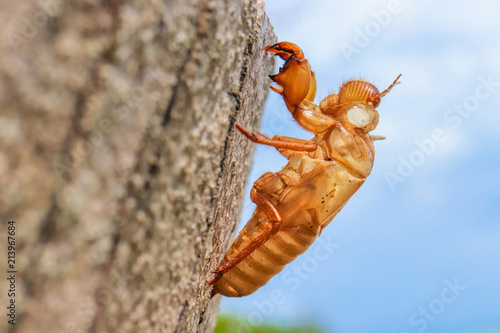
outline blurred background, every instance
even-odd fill
[[[218,332],[224,332],[224,325],[233,320],[230,332],[330,332],[337,333],[398,332],[487,333],[500,332],[500,178],[497,170],[500,162],[500,39],[500,1],[420,1],[398,0],[366,1],[287,1],[268,1],[266,9],[279,40],[294,42],[302,48],[317,76],[318,88],[316,102],[336,91],[344,79],[362,77],[383,90],[402,72],[401,83],[386,96],[379,107],[380,124],[372,134],[385,135],[388,139],[376,142],[376,159],[372,174],[310,249],[253,295],[237,299],[223,298]],[[312,136],[294,123],[281,98],[272,91],[268,98],[261,129],[267,135],[285,135],[307,139]],[[247,192],[258,177],[268,171],[278,171],[287,161],[273,149],[259,146],[256,152]],[[240,228],[246,223],[254,209],[248,194]]]

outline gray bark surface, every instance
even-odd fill
[[[7,221],[16,220],[16,311],[16,327],[1,321],[0,331],[43,332],[212,332],[218,310],[219,296],[210,301],[210,288],[205,284],[226,250],[240,216],[243,191],[251,163],[253,145],[234,129],[235,122],[256,131],[267,92],[268,75],[273,69],[273,59],[262,48],[276,41],[261,0],[219,1],[196,0],[154,1],[48,1],[0,2],[0,21],[4,26],[0,47],[0,208],[2,245],[6,239]],[[6,303],[7,280],[0,281],[2,305]],[[1,245],[1,257],[6,259],[6,246]]]

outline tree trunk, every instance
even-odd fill
[[[273,59],[263,51],[263,46],[274,43],[275,39],[261,0],[230,0],[98,1],[31,1],[1,2],[0,21],[5,24],[0,42],[0,191],[2,227],[2,245],[7,237],[7,221],[14,220],[16,228],[16,326],[10,325],[4,317],[0,324],[0,331],[42,332],[212,332],[220,298],[210,299],[210,289],[206,284],[228,245],[239,217],[244,185],[251,163],[253,146],[233,128],[238,123],[256,130],[267,92],[267,74],[273,70]],[[0,282],[3,307],[11,301],[6,298],[9,280]],[[6,262],[7,254],[3,252],[1,261]]]

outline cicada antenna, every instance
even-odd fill
[[[403,75],[401,74],[398,75],[398,76],[390,86],[381,93],[374,96],[369,99],[368,102],[372,102],[372,103],[379,99],[383,97],[396,85],[400,83],[399,81],[398,83],[399,78]]]

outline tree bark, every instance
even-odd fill
[[[253,129],[257,128],[267,91],[267,74],[273,70],[273,58],[262,50],[264,46],[276,42],[261,0],[230,0],[94,1],[31,1],[0,3],[0,20],[5,25],[0,43],[0,169],[2,244],[7,237],[7,221],[16,220],[16,326],[1,321],[0,330],[29,332],[212,332],[220,298],[209,299],[211,290],[206,284],[226,249],[239,219],[243,190],[251,162],[254,146],[235,130],[234,123]],[[1,282],[2,304],[6,304],[7,280]]]

